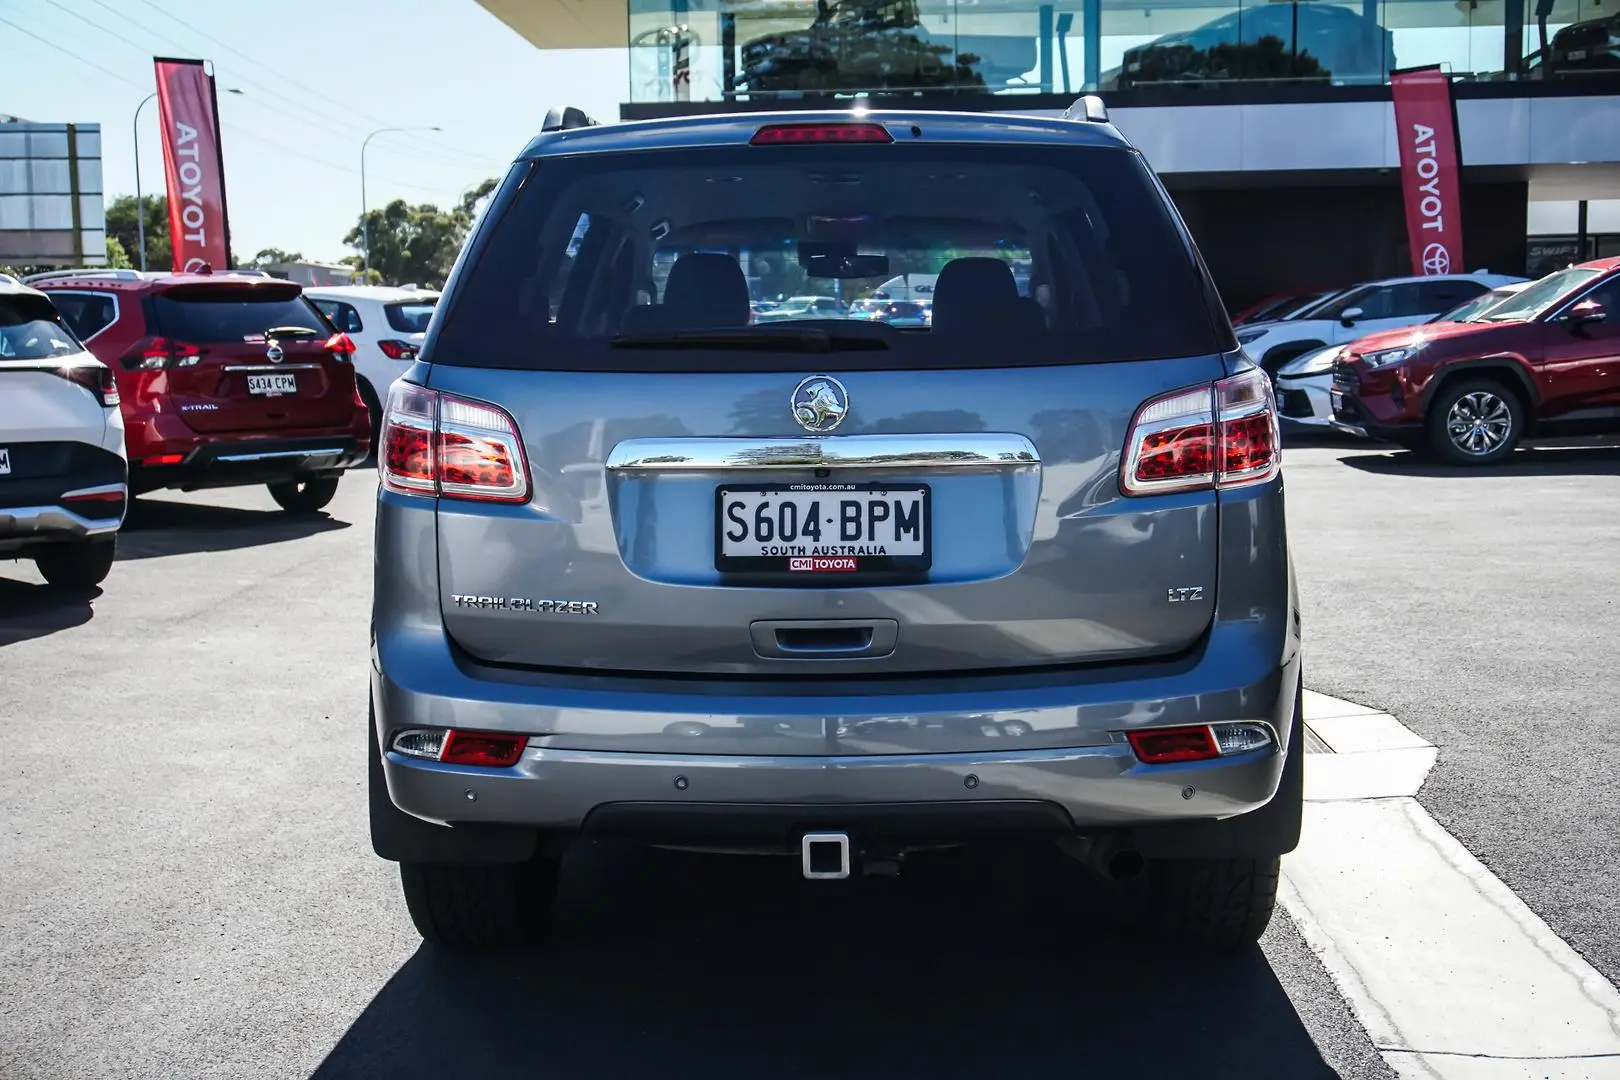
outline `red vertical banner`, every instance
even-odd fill
[[[155,58],[157,92],[163,143],[174,272],[196,272],[205,268],[224,270],[230,267],[222,156],[217,119],[217,99],[213,77],[207,73],[204,61]]]
[[[1391,79],[1407,228],[1414,274],[1427,275],[1465,272],[1460,196],[1460,148],[1449,78],[1438,66],[1394,72]]]

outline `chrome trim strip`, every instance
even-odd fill
[[[275,364],[251,364],[227,365],[222,368],[227,372],[279,372],[301,370],[318,370],[320,365],[313,363],[298,363],[294,364],[279,363]]]
[[[851,435],[816,438],[733,438],[637,439],[620,442],[610,453],[604,467],[611,471],[699,471],[733,469],[869,468],[873,469],[936,468],[1001,468],[1040,465],[1035,445],[1025,436],[1006,433],[970,433],[926,435]]]
[[[221,462],[238,462],[299,457],[341,456],[346,451],[340,447],[308,450],[294,450],[226,455],[217,456],[214,460]]]
[[[66,534],[78,537],[86,537],[117,531],[122,523],[122,514],[112,518],[90,519],[59,506],[0,508],[0,540],[15,540],[49,536],[53,534]]]

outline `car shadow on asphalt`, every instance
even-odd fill
[[[806,883],[786,861],[648,851],[629,858],[603,844],[570,854],[555,938],[543,947],[469,958],[424,946],[391,978],[312,1076],[317,1080],[363,1077],[574,1077],[837,1078],[841,1079],[1156,1076],[1334,1078],[1258,947],[1224,960],[1188,956],[1122,928],[1117,904],[1074,863],[1043,845],[1029,862],[1002,854],[944,853],[913,861],[900,879]]]
[[[89,622],[94,614],[91,602],[102,594],[100,587],[78,592],[53,589],[41,584],[34,584],[0,576],[0,647],[15,644],[79,626]]]
[[[1500,464],[1488,466],[1447,465],[1400,449],[1380,454],[1359,454],[1340,459],[1344,464],[1366,472],[1379,474],[1443,478],[1584,475],[1620,475],[1620,445],[1586,446],[1533,446],[1521,448]]]
[[[299,539],[320,533],[349,528],[351,523],[320,513],[295,515],[272,509],[262,510],[174,501],[144,496],[133,501],[119,535],[118,560],[123,561],[190,553],[233,550]]]

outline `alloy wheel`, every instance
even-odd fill
[[[1500,448],[1510,436],[1513,424],[1512,412],[1507,402],[1498,394],[1485,390],[1476,390],[1462,395],[1451,405],[1446,418],[1447,433],[1452,443],[1460,452],[1477,457],[1487,456]]]

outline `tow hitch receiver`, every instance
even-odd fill
[[[848,834],[841,832],[812,832],[803,835],[801,841],[801,867],[804,879],[847,879],[851,872],[851,846]]]

